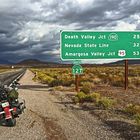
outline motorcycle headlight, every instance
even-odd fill
[[[18,89],[16,86],[15,90],[17,91]]]

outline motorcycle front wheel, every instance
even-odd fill
[[[14,118],[13,118],[6,120],[7,122],[7,126],[12,127],[16,125],[16,119]]]

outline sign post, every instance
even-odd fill
[[[128,88],[128,60],[125,60],[125,90],[129,89]]]
[[[79,92],[79,75],[75,75],[75,91],[78,92]]]
[[[83,74],[83,69],[81,65],[77,64],[73,66],[72,69],[72,74],[75,75],[75,89],[78,93],[79,91],[79,83],[80,79],[79,81],[80,76],[78,75]]]

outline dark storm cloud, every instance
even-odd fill
[[[115,29],[127,30],[125,29],[131,30],[140,29],[140,1],[136,0],[74,0],[64,0],[63,2],[60,0],[26,0],[22,1],[16,0],[0,0],[1,3],[0,8],[0,59],[10,59],[10,61],[17,61],[28,58],[37,58],[45,60],[54,61],[60,61],[59,52],[59,36],[60,30],[67,29],[79,29],[83,30],[90,29],[99,30],[106,29],[117,30]]]

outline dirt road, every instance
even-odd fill
[[[43,85],[32,81],[33,75],[28,69],[25,74],[20,81],[21,85],[19,92],[20,93],[20,97],[25,99],[26,100],[26,104],[27,110],[26,108],[25,113],[20,116],[17,120],[17,124],[15,127],[11,128],[0,126],[0,140],[56,140],[121,140],[123,139],[118,136],[120,135],[116,133],[111,130],[104,124],[95,117],[87,112],[82,110],[76,106],[75,105],[75,109],[72,109],[72,106],[68,105],[63,102],[67,101],[64,94],[60,92],[60,95],[55,95],[52,90],[51,92],[49,89],[46,85]]]

